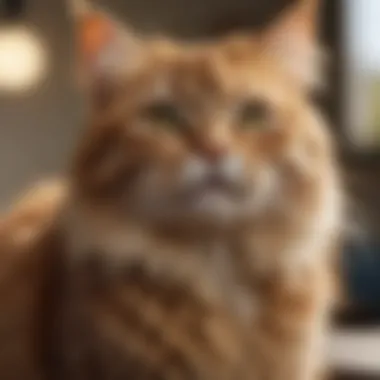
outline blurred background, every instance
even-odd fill
[[[328,49],[331,58],[328,72],[329,86],[327,91],[316,99],[329,118],[338,144],[342,170],[350,206],[348,219],[349,229],[341,265],[345,302],[337,316],[337,327],[330,346],[332,360],[353,379],[366,379],[365,375],[380,380],[380,21],[380,0],[324,0],[321,17],[321,37]],[[83,101],[76,87],[74,76],[73,32],[65,0],[1,0],[0,8],[0,210],[4,211],[15,197],[29,185],[37,180],[64,172],[82,127]],[[186,38],[200,38],[220,35],[235,30],[260,28],[293,0],[104,0],[99,2],[139,30],[147,32],[163,32]]]

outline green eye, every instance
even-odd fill
[[[261,100],[246,101],[239,109],[238,114],[238,123],[241,128],[246,129],[262,129],[268,127],[270,119],[271,113],[270,107],[265,101]]]
[[[158,102],[147,106],[143,112],[143,117],[150,122],[158,126],[159,127],[171,129],[177,129],[183,126],[184,120],[179,109],[175,104],[168,102]]]

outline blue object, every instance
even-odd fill
[[[380,313],[380,244],[376,242],[362,242],[358,243],[350,243],[343,256],[343,272],[345,276],[345,281],[349,294],[354,301],[356,307],[370,309]]]

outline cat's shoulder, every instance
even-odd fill
[[[39,380],[41,371],[35,356],[36,352],[35,335],[40,327],[39,321],[40,310],[43,300],[43,287],[49,281],[50,261],[50,253],[47,247],[53,235],[55,217],[59,212],[65,198],[66,188],[64,181],[59,180],[47,180],[33,186],[13,204],[0,220],[0,339],[1,343],[0,356],[0,372],[5,378],[14,379],[27,378],[31,380]]]
[[[64,203],[67,187],[64,180],[53,179],[40,182],[31,187],[11,205],[10,209],[4,214],[0,220],[0,287],[8,286],[10,281],[16,278],[23,273],[28,273],[39,267],[38,262],[42,253],[39,248],[41,241],[53,224]]]
[[[62,179],[51,179],[39,182],[31,187],[20,197],[13,203],[11,207],[0,220],[0,245],[4,242],[21,247],[32,242],[34,236],[43,230],[60,210],[65,198],[67,194],[67,183]]]

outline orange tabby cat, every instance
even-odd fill
[[[24,379],[28,370],[48,379],[85,379],[304,380],[317,380],[323,368],[323,345],[331,302],[331,264],[339,236],[341,200],[332,145],[323,119],[309,99],[308,92],[319,83],[318,67],[319,53],[315,35],[316,0],[302,0],[263,32],[228,37],[223,40],[194,44],[136,36],[102,12],[84,6],[77,15],[81,65],[92,105],[86,133],[73,165],[65,201],[56,201],[61,210],[31,243],[26,256],[33,264],[33,270],[30,307],[21,324],[29,335],[24,350],[18,353],[21,363],[28,350],[36,349],[24,367]],[[0,371],[11,373],[8,356],[0,358]],[[3,324],[20,309],[6,313]]]

